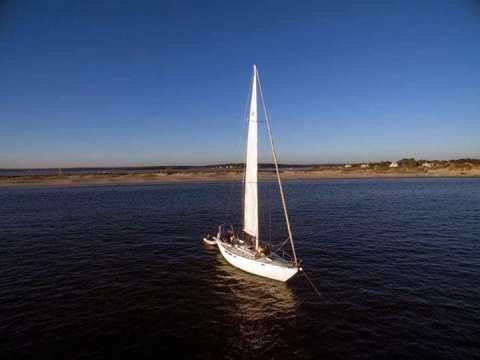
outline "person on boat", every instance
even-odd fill
[[[255,258],[260,258],[268,256],[270,254],[271,250],[270,246],[267,244],[263,245],[260,245],[255,254]]]
[[[224,235],[224,240],[228,243],[232,244],[234,240],[234,234],[232,230],[228,230]]]
[[[226,231],[228,232],[222,233],[221,238],[222,241],[227,243],[231,243],[231,237],[229,231]]]

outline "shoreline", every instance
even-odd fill
[[[161,184],[199,182],[242,182],[244,173],[235,171],[223,172],[218,171],[210,172],[196,172],[186,171],[171,173],[162,172],[156,173],[110,174],[41,175],[9,176],[0,177],[0,187],[39,186],[70,186],[93,185],[114,185]],[[423,171],[414,170],[410,171],[386,170],[387,171],[355,169],[351,170],[325,169],[327,170],[289,170],[281,171],[282,180],[312,180],[345,179],[376,179],[415,178],[480,178],[480,169],[459,170],[443,169]],[[259,181],[270,181],[275,180],[273,172],[259,171]]]

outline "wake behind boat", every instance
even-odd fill
[[[286,204],[283,188],[278,167],[277,157],[272,137],[268,116],[263,98],[261,86],[256,66],[254,64],[251,89],[250,108],[248,119],[248,127],[246,161],[244,184],[244,201],[243,228],[239,235],[232,227],[226,232],[223,226],[219,226],[217,236],[213,238],[225,260],[232,265],[246,272],[275,280],[284,282],[288,280],[301,270],[296,254]],[[258,139],[257,92],[258,88],[260,90],[268,136],[273,158],[285,220],[287,226],[288,238],[273,252],[271,246],[260,243],[258,204]],[[292,258],[287,257],[283,250],[280,256],[280,251],[289,242],[291,246]]]

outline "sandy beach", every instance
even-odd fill
[[[190,171],[186,171],[147,173],[113,174],[86,174],[64,175],[41,175],[7,176],[0,177],[0,186],[59,186],[137,184],[184,182],[209,182],[242,181],[244,172],[238,171]],[[480,168],[464,169],[450,169],[446,168],[440,169],[388,169],[384,170],[370,169],[357,169],[295,170],[285,170],[280,173],[283,180],[343,179],[366,178],[445,177],[480,177]],[[274,180],[274,173],[262,171],[259,178],[264,181]]]

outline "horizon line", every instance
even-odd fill
[[[209,167],[231,165],[244,165],[246,162],[218,162],[220,163],[189,164],[168,164],[146,165],[138,164],[140,165],[78,165],[56,166],[44,166],[22,167],[0,167],[0,171],[11,170],[43,170],[66,169],[137,169],[160,168],[167,168],[171,167],[178,168],[194,168]],[[467,161],[469,160],[480,161],[480,158],[469,157],[461,158],[439,159],[418,159],[411,157],[407,158],[402,158],[398,160],[366,161],[342,162],[307,162],[303,163],[291,162],[282,162],[277,165],[282,166],[326,166],[352,164],[371,164],[388,162],[392,163],[400,161],[404,159],[414,159],[417,161]],[[273,162],[259,162],[258,165],[268,165],[273,164]]]

